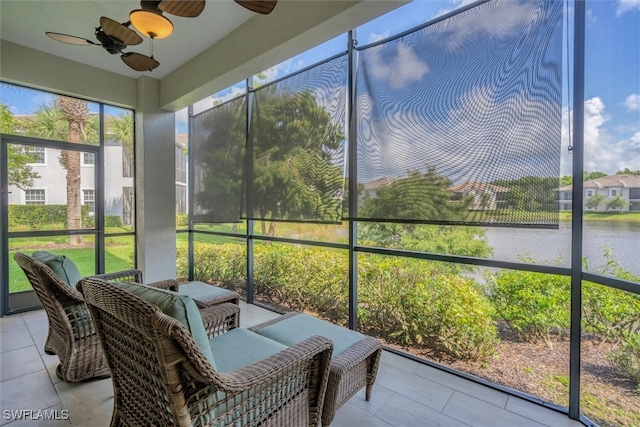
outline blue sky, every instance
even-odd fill
[[[587,18],[585,110],[585,170],[598,170],[608,173],[613,173],[622,168],[640,169],[640,0],[587,0]],[[466,0],[417,0],[356,29],[356,36],[360,46],[389,37],[470,3]],[[346,35],[342,35],[309,51],[292,58],[265,71],[266,82],[305,67],[346,49]],[[4,86],[0,94],[2,102],[8,105],[15,114],[24,114],[34,110],[50,98],[38,91],[20,91],[8,90]],[[568,135],[568,118],[572,115],[571,107],[567,102],[566,75],[566,64],[564,64],[562,157],[561,174],[571,174],[571,158],[567,155]],[[195,105],[196,112],[210,107],[215,100],[223,100],[244,92],[244,82],[238,84]],[[186,132],[186,111],[177,113],[177,132]],[[573,12],[570,2],[570,21]]]

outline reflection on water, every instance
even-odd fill
[[[561,222],[558,230],[536,229],[486,228],[486,236],[489,244],[494,250],[493,259],[505,261],[520,261],[522,257],[529,257],[539,264],[559,265],[565,267],[570,267],[571,249],[571,222]],[[583,258],[586,258],[591,271],[601,271],[607,260],[604,254],[606,250],[610,249],[611,257],[617,261],[623,269],[627,270],[636,275],[640,275],[640,223],[590,221],[584,222],[583,245]]]

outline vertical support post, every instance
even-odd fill
[[[137,266],[143,272],[146,282],[152,282],[176,276],[176,231],[175,208],[175,174],[166,172],[175,170],[175,114],[160,108],[160,81],[147,76],[140,76],[137,81],[137,103],[135,115],[136,155],[136,216]]]
[[[7,141],[0,137],[0,158],[2,163],[0,165],[0,244],[1,249],[0,270],[0,317],[2,317],[10,311],[9,296],[9,289],[8,230],[8,152]]]
[[[94,169],[94,178],[95,182],[94,189],[95,193],[94,200],[94,220],[95,246],[95,269],[96,273],[104,273],[106,268],[105,255],[105,217],[104,213],[105,203],[105,139],[104,106],[101,102],[99,105],[99,146]]]
[[[193,103],[188,108],[188,158],[187,156],[188,164],[187,182],[188,202],[188,280],[193,282],[194,278],[195,250],[195,238],[193,218],[194,206],[195,206],[194,199],[195,190],[192,182],[194,175],[195,162],[193,154],[194,152],[194,137],[193,114]]]
[[[252,113],[252,103],[254,94],[252,84],[252,78],[246,79],[246,103],[245,107],[246,113],[246,136],[245,175],[246,217],[251,219],[254,208],[253,203],[253,142],[251,121]],[[254,299],[254,241],[253,237],[254,231],[254,220],[247,218],[246,229],[246,247],[247,251],[246,255],[247,277],[247,303],[253,303]]]
[[[355,250],[357,243],[357,223],[352,219],[357,217],[357,200],[358,202],[357,186],[357,121],[355,105],[356,98],[355,87],[355,74],[356,70],[355,61],[355,49],[356,45],[355,34],[355,30],[348,32],[348,83],[347,106],[348,128],[348,170],[347,177],[348,181],[349,213],[349,302],[348,312],[349,314],[348,324],[350,329],[355,330],[358,328],[357,321],[358,298],[357,291],[357,275],[358,271],[357,264],[357,254]]]
[[[574,53],[573,84],[574,88],[573,99],[573,144],[572,155],[573,159],[572,172],[572,212],[571,291],[570,361],[569,408],[569,417],[576,420],[580,419],[580,378],[581,356],[581,318],[582,296],[582,260],[583,204],[584,118],[584,97],[585,35],[585,0],[574,0]]]

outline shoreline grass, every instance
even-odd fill
[[[640,212],[623,213],[619,212],[585,212],[583,215],[583,220],[586,221],[613,222],[619,222],[640,223]],[[561,221],[571,221],[571,211],[561,211],[559,217]]]

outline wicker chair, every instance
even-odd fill
[[[45,264],[27,255],[20,253],[16,253],[14,259],[25,273],[45,310],[48,319],[49,329],[44,348],[46,354],[57,355],[60,361],[56,371],[59,378],[66,382],[75,382],[108,377],[110,373],[92,322],[82,296],[77,290],[65,283]],[[126,270],[121,272],[104,274],[97,276],[105,280],[142,282],[142,273],[138,270]],[[169,286],[159,282],[159,286]]]
[[[162,313],[159,308],[112,284],[93,278],[81,280],[78,286],[91,312],[111,370],[114,389],[114,410],[111,425],[202,426],[206,425],[265,426],[317,426],[321,416],[327,383],[332,344],[328,339],[317,336],[308,339],[297,345],[289,347],[255,363],[226,373],[217,372],[182,323]],[[257,334],[242,330],[258,339]],[[220,337],[231,337],[230,332]]]

